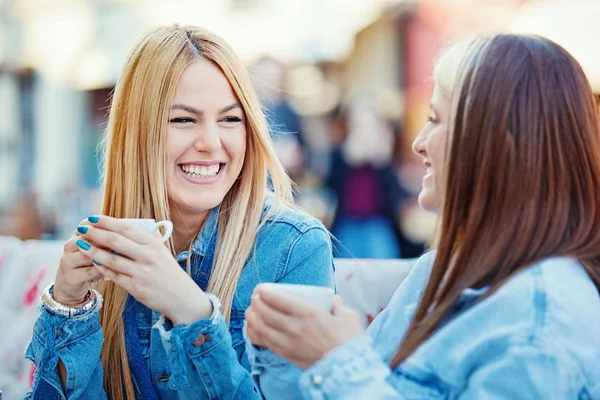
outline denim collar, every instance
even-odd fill
[[[479,300],[479,298],[487,293],[489,289],[489,286],[485,286],[480,288],[474,289],[476,288],[468,288],[464,289],[461,295],[457,300],[454,306],[456,310],[457,309],[464,309],[471,306],[474,303]]]
[[[436,329],[439,330],[452,320],[458,314],[467,310],[475,303],[479,300],[481,296],[485,295],[489,289],[489,285],[481,288],[467,288],[463,290],[460,296],[456,301],[453,306],[446,314],[442,319],[440,323]],[[413,313],[414,316],[414,310]]]
[[[202,258],[207,254],[217,234],[220,210],[220,205],[211,210],[203,227],[192,245],[191,250],[192,256],[198,256]],[[185,250],[177,255],[176,260],[179,262],[186,261],[189,252]]]

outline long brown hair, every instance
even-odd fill
[[[596,104],[590,86],[579,64],[561,46],[541,37],[502,34],[476,39],[462,58],[451,99],[451,124],[447,146],[438,249],[430,277],[417,311],[404,339],[391,362],[394,369],[430,337],[465,288],[489,286],[488,297],[516,273],[543,259],[556,256],[574,257],[581,262],[596,286],[600,287],[600,142]]]
[[[216,294],[222,302],[222,314],[229,320],[233,299],[239,278],[254,245],[256,234],[266,219],[261,220],[269,177],[275,199],[280,203],[291,204],[292,192],[291,182],[275,154],[269,136],[266,120],[245,67],[224,40],[210,32],[197,27],[170,26],[158,28],[148,33],[134,48],[125,64],[113,96],[108,124],[102,145],[105,159],[103,214],[120,218],[139,218],[170,219],[165,167],[166,161],[165,145],[169,112],[179,78],[187,66],[196,59],[203,58],[214,62],[227,78],[242,106],[246,117],[247,144],[243,168],[241,174],[223,200],[219,220],[219,229],[214,261],[207,291]],[[109,398],[119,398],[135,399],[125,346],[123,312],[127,297],[125,290],[110,281],[100,281],[97,287],[105,299],[100,315],[104,341],[101,357],[104,373],[104,386]],[[173,244],[171,240],[168,245],[174,253]]]

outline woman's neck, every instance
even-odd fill
[[[209,211],[199,214],[198,213],[190,214],[184,213],[175,208],[171,212],[171,219],[173,223],[173,232],[172,236],[176,254],[188,249],[191,244],[195,239],[202,227],[209,213]]]

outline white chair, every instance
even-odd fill
[[[359,312],[363,317],[365,323],[370,323],[375,316],[385,308],[398,287],[408,274],[413,263],[414,259],[335,259],[336,268],[335,277],[337,291],[345,305]]]
[[[39,301],[42,290],[54,279],[64,245],[60,242],[46,241],[30,241],[24,242],[12,237],[0,237],[0,388],[3,392],[3,400],[22,399],[31,384],[33,369],[33,364],[23,358],[26,348],[31,336],[33,323],[37,317]]]

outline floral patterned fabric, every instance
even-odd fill
[[[53,281],[63,249],[63,243],[50,241],[31,241],[23,242],[18,239],[10,237],[0,237],[0,388],[3,393],[3,399],[8,400],[22,399],[33,381],[33,364],[24,358],[25,350],[31,337],[33,324],[37,318],[40,295],[46,285]]]

